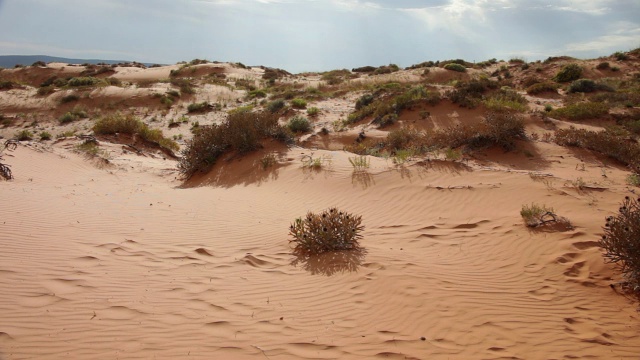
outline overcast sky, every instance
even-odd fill
[[[315,71],[394,63],[405,66],[428,60],[462,58],[468,61],[481,61],[491,58],[506,59],[518,57],[531,61],[555,55],[569,55],[581,58],[591,58],[640,47],[640,0],[293,0],[0,0],[0,55],[45,55],[80,58],[92,58],[164,63],[201,58],[283,68],[292,72]]]

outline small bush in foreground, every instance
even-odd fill
[[[462,72],[466,72],[466,69],[464,65],[462,65],[455,63],[449,63],[444,66],[444,69],[453,71]]]
[[[279,111],[285,107],[285,101],[281,99],[278,99],[268,103],[266,107],[269,112],[274,113],[278,112]]]
[[[633,199],[627,196],[621,205],[616,215],[607,217],[603,235],[599,242],[599,246],[604,250],[605,261],[615,263],[620,266],[624,277],[627,283],[632,290],[636,291],[640,290],[640,199]]]
[[[544,224],[550,221],[556,220],[556,216],[554,212],[553,208],[549,208],[544,205],[541,206],[534,203],[530,205],[523,205],[520,213],[525,222],[528,227],[536,227]]]
[[[574,64],[569,64],[565,66],[554,76],[553,80],[561,83],[568,82],[576,80],[580,78],[582,74],[582,69],[578,64],[572,63]]]
[[[298,115],[293,117],[288,121],[287,126],[292,132],[296,133],[303,132],[301,133],[307,132],[311,130],[311,125],[308,119],[304,117]]]
[[[311,107],[307,109],[307,115],[314,117],[318,115],[320,111],[317,107]]]
[[[341,211],[336,208],[331,208],[319,214],[309,212],[305,218],[298,218],[291,224],[289,233],[294,239],[289,241],[294,243],[296,252],[308,254],[319,254],[327,252],[345,250],[354,250],[359,248],[358,240],[362,238],[360,232],[364,230],[360,216]]]

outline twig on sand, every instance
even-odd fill
[[[262,352],[264,356],[268,359],[270,359],[266,353],[265,350],[260,347],[256,345],[251,345]]]

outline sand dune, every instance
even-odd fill
[[[253,158],[222,164],[225,174],[239,174],[206,186],[186,188],[167,174],[163,177],[144,172],[98,169],[79,156],[65,151],[38,151],[21,146],[12,155],[17,180],[1,183],[4,205],[0,211],[3,253],[0,268],[3,357],[10,359],[32,358],[55,359],[70,355],[75,358],[274,358],[525,358],[633,358],[640,350],[636,312],[632,302],[610,290],[611,268],[604,265],[594,241],[602,219],[624,191],[622,171],[608,167],[607,191],[579,193],[559,184],[550,190],[524,172],[498,171],[434,161],[396,169],[383,159],[373,159],[370,172],[354,177],[345,152],[314,151],[329,160],[320,172],[301,169],[299,158],[310,151],[297,147],[281,155],[282,164],[253,179],[245,174]],[[285,232],[291,220],[309,210],[319,210],[334,205],[362,215],[366,226],[363,253],[333,254],[311,259],[292,257]],[[531,232],[524,227],[518,213],[521,204],[543,200],[572,221],[576,229],[563,232]],[[571,158],[550,166],[546,171],[559,174],[579,160]],[[584,176],[600,177],[600,167],[588,163]]]
[[[35,85],[0,91],[0,110],[6,115],[0,133],[7,138],[22,130],[51,131],[55,141],[22,141],[14,152],[3,152],[3,163],[9,164],[16,179],[0,183],[0,359],[374,359],[637,359],[640,349],[638,303],[609,286],[621,279],[616,267],[604,263],[597,241],[606,217],[616,210],[621,198],[638,190],[626,184],[628,169],[600,155],[581,149],[561,147],[542,138],[557,128],[601,129],[614,120],[572,122],[541,116],[545,105],[562,106],[567,94],[526,96],[531,111],[523,114],[529,141],[519,140],[513,152],[494,147],[473,152],[458,161],[444,160],[443,153],[413,158],[398,166],[391,158],[371,157],[368,170],[355,172],[343,148],[361,138],[384,139],[390,131],[405,126],[427,131],[483,121],[487,109],[482,104],[471,110],[445,100],[401,112],[396,124],[379,130],[368,117],[343,131],[336,130],[371,84],[424,82],[429,89],[444,95],[453,88],[451,81],[468,79],[499,67],[459,73],[433,67],[426,76],[421,68],[380,75],[365,75],[344,82],[345,89],[328,86],[320,73],[279,78],[272,93],[289,100],[286,92],[306,85],[328,94],[308,102],[320,111],[312,121],[313,131],[299,137],[295,147],[265,142],[265,148],[242,157],[223,156],[210,171],[182,181],[174,159],[153,146],[139,146],[134,136],[106,136],[96,139],[105,159],[81,155],[76,148],[83,140],[68,133],[89,134],[96,118],[117,112],[130,113],[184,146],[196,128],[225,120],[229,110],[242,106],[262,108],[272,100],[250,99],[248,87],[236,86],[239,79],[265,87],[264,68],[215,63],[184,67],[194,93],[177,94],[168,104],[159,99],[181,88],[166,78],[181,65],[153,68],[117,67],[111,75],[127,83],[121,86],[58,88],[51,94],[37,95]],[[293,255],[287,231],[293,219],[334,206],[363,216],[363,250],[311,256]],[[521,205],[534,203],[550,205],[573,225],[527,229],[520,215]],[[48,68],[3,70],[2,75],[17,81],[40,81],[55,72],[77,76],[84,68],[51,63]],[[551,62],[538,72],[527,73],[510,63],[515,87],[529,74],[551,77],[563,64]],[[85,109],[90,117],[59,125],[58,116],[74,109]],[[203,101],[219,105],[215,110],[189,113],[188,104]],[[259,162],[266,153],[273,153],[278,163],[265,169]],[[302,159],[322,159],[320,169],[304,168]],[[592,69],[598,61],[584,62],[595,79],[608,75]],[[281,123],[305,110],[289,109],[282,114]],[[638,61],[627,61],[619,73],[636,69]],[[60,103],[62,97],[72,93],[80,95],[74,102]],[[211,74],[222,75],[213,83],[205,78]]]

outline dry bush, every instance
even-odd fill
[[[142,140],[159,146],[166,149],[174,151],[178,150],[179,148],[178,144],[171,139],[165,138],[161,130],[148,128],[148,125],[132,115],[113,114],[99,119],[94,125],[93,130],[95,134],[102,135],[125,134],[132,135],[136,134]]]
[[[359,249],[359,241],[362,237],[361,233],[364,229],[360,216],[341,211],[336,208],[331,208],[319,214],[308,212],[305,218],[298,218],[291,224],[289,233],[294,239],[289,241],[295,243],[295,252],[306,254],[319,254],[327,252],[345,250],[354,250]]]
[[[603,131],[597,132],[571,127],[568,129],[559,129],[555,131],[554,140],[558,145],[584,148],[598,152],[617,160],[626,165],[630,166],[636,173],[640,173],[640,144],[608,129]]]
[[[620,266],[625,279],[630,288],[635,291],[640,291],[640,198],[634,199],[626,196],[619,209],[618,213],[614,216],[607,217],[603,235],[599,242],[599,246],[605,251],[604,256],[606,261],[614,263]]]
[[[235,151],[241,154],[261,148],[261,140],[270,137],[285,142],[291,141],[292,137],[291,132],[278,124],[278,117],[268,112],[261,112],[257,113],[246,111],[231,113],[226,122],[219,125],[202,126],[182,151],[182,156],[178,164],[179,171],[188,178],[199,172],[207,171],[217,160],[220,156],[229,151]]]
[[[11,172],[10,165],[0,162],[0,177],[4,178],[5,180],[9,180],[13,179],[12,170]],[[2,153],[5,149],[11,151],[15,150],[17,148],[17,144],[18,143],[13,140],[9,140],[5,141],[0,150],[0,161],[3,161]]]

